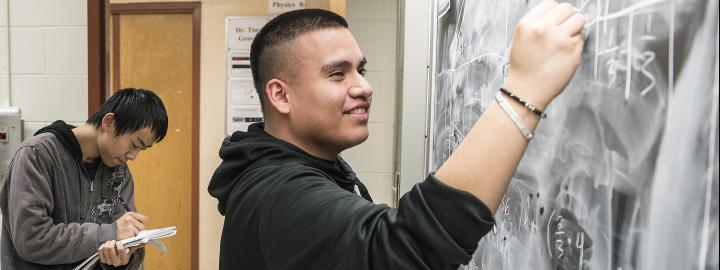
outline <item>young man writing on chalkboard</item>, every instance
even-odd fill
[[[126,164],[127,160],[134,160],[139,152],[162,140],[166,134],[168,122],[166,110],[160,98],[151,91],[131,88],[118,91],[107,100],[96,113],[89,118],[85,124],[75,127],[59,120],[40,130],[21,144],[9,166],[8,171],[0,191],[0,207],[2,211],[1,270],[69,270],[98,251],[101,264],[94,269],[139,269],[144,256],[142,250],[135,252],[136,247],[126,250],[119,240],[129,238],[142,231],[148,218],[141,214],[130,211],[135,209],[133,179]]]
[[[585,19],[570,5],[547,1],[533,8],[520,22],[515,35],[510,59],[511,69],[505,88],[520,100],[513,100],[509,94],[500,94],[500,102],[490,105],[451,157],[433,174],[402,197],[397,209],[372,203],[370,196],[348,165],[338,155],[344,150],[359,144],[368,137],[368,116],[373,90],[364,77],[366,60],[342,17],[323,10],[299,10],[280,15],[269,22],[256,36],[251,49],[251,62],[254,81],[262,102],[266,122],[252,125],[247,132],[236,132],[225,141],[220,151],[223,162],[216,171],[209,186],[209,193],[219,200],[219,210],[225,217],[220,254],[220,269],[454,269],[470,260],[478,242],[494,225],[493,216],[528,142],[524,134],[532,131],[540,119],[538,115],[565,87],[579,63],[583,44],[582,30]]]

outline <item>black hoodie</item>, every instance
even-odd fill
[[[470,193],[452,188],[440,182],[431,175],[402,197],[398,209],[372,203],[369,195],[350,168],[342,159],[330,161],[315,157],[292,145],[265,133],[262,124],[252,124],[247,132],[236,132],[224,141],[219,153],[223,161],[214,174],[208,189],[209,193],[218,199],[218,209],[225,217],[220,250],[220,269],[454,269],[470,260],[480,238],[492,228],[494,221],[488,208]],[[354,193],[356,184],[362,196]]]
[[[40,129],[33,135],[38,135],[44,133],[52,133],[70,153],[76,161],[84,166],[88,176],[94,176],[100,161],[98,157],[94,162],[90,163],[84,162],[83,159],[81,147],[77,138],[72,131],[76,127],[61,120],[57,120],[50,125]]]

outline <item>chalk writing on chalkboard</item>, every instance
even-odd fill
[[[463,269],[718,269],[718,17],[718,0],[579,0],[571,2],[586,16],[585,41],[582,63],[565,91],[547,108],[548,118],[541,121],[496,214],[497,226],[481,242],[472,260]],[[429,153],[431,171],[436,170],[454,150],[487,107],[507,76],[509,55],[515,26],[520,19],[539,0],[436,0],[433,76]]]

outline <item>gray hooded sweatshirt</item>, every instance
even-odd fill
[[[121,195],[134,210],[133,179],[126,165],[109,168],[98,160],[96,168],[88,169],[82,159],[82,153],[79,143],[70,129],[75,128],[59,120],[51,125],[42,129],[21,144],[9,166],[4,182],[0,188],[0,208],[2,212],[2,233],[0,247],[1,258],[0,270],[60,270],[71,269],[96,252],[99,246],[107,241],[115,239],[117,228],[115,221],[126,212],[116,198]],[[144,256],[143,249],[139,249],[133,255],[127,265],[116,269],[138,269]],[[115,269],[111,267],[98,264],[97,269]]]

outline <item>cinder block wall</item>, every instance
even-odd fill
[[[0,0],[0,23],[5,22],[5,9],[9,7],[9,41],[8,43],[3,24],[0,31],[0,48],[9,44],[9,66],[5,66],[7,54],[0,50],[0,70],[10,70],[9,105],[21,107],[24,123],[24,138],[31,136],[36,130],[57,119],[63,119],[72,123],[83,123],[87,118],[87,16],[86,1],[80,0]],[[0,87],[5,87],[6,83],[2,82]],[[6,100],[0,102],[6,104]]]
[[[375,202],[392,205],[395,154],[396,118],[397,79],[398,73],[396,62],[398,49],[398,0],[347,0],[346,16],[350,27],[368,61],[366,76],[374,90],[370,113],[370,136],[367,141],[360,145],[346,151],[342,155],[351,165],[358,174],[359,178],[366,184]]]

